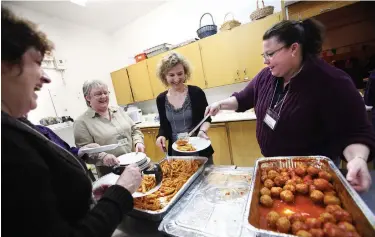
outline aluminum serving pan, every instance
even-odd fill
[[[192,156],[170,156],[167,158],[165,158],[161,161],[158,163],[160,164],[164,162],[168,162],[168,160],[200,160],[202,163],[198,170],[193,174],[176,194],[165,207],[161,209],[156,211],[146,210],[135,208],[128,215],[132,216],[151,220],[156,221],[161,221],[171,208],[179,199],[189,187],[202,172],[203,172],[205,164],[206,163],[208,159],[204,157]]]
[[[242,220],[250,191],[250,181],[253,172],[253,168],[249,168],[238,170],[232,167],[212,167],[212,169],[206,169],[203,175],[200,176],[199,183],[190,189],[173,208],[163,220],[159,226],[159,230],[171,236],[197,237],[210,236],[240,237],[243,229],[242,224]]]
[[[329,158],[321,156],[308,156],[304,157],[298,156],[300,157],[281,157],[261,158],[257,160],[250,189],[251,191],[248,203],[246,207],[243,225],[258,236],[294,236],[289,234],[284,234],[259,228],[259,211],[258,207],[259,203],[259,193],[261,186],[261,174],[260,169],[269,166],[290,168],[288,167],[296,167],[297,164],[302,162],[318,164],[327,169],[332,174],[335,190],[337,191],[338,195],[342,202],[344,208],[350,213],[351,213],[355,222],[355,227],[361,236],[375,236],[375,218],[371,211],[357,193],[346,180],[339,170]]]

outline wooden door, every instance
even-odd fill
[[[154,162],[158,162],[165,157],[165,155],[156,145],[156,137],[158,133],[158,128],[144,128],[146,129],[141,129],[141,130],[144,135],[144,141],[146,149],[146,153],[149,158]]]
[[[359,2],[359,0],[357,1],[300,1],[287,7],[288,17],[288,19],[293,20],[302,20],[316,16],[325,13],[332,11],[336,9],[341,8],[354,3]]]
[[[148,71],[146,60],[139,62],[128,67],[127,68],[129,78],[135,102],[138,102],[153,99],[154,97],[151,87]]]
[[[163,57],[164,57],[170,52],[166,52],[155,56],[148,59],[147,60],[148,71],[151,85],[154,97],[156,98],[160,93],[164,92],[167,88],[161,81],[157,75],[157,67]]]
[[[230,155],[228,136],[225,124],[212,124],[210,129],[208,131],[208,135],[211,141],[214,151],[213,160],[215,165],[231,165],[232,163]]]
[[[230,142],[232,150],[232,154],[234,165],[246,167],[254,167],[256,159],[262,157],[261,151],[256,138],[256,119],[251,121],[231,122],[227,124],[229,132]]]
[[[113,86],[115,91],[115,95],[117,100],[117,104],[122,105],[126,105],[130,103],[134,102],[132,93],[129,80],[128,74],[126,68],[122,68],[122,69],[112,72],[111,75]]]
[[[263,42],[262,38],[265,31],[281,20],[281,14],[277,13],[267,17],[235,28],[231,31],[236,35],[235,41],[237,42],[234,45],[236,53],[236,57],[238,61],[240,76],[238,82],[248,81],[253,79],[255,75],[256,75],[265,67],[263,58],[261,55],[263,52]]]
[[[207,88],[215,87],[224,85],[233,84],[239,80],[239,70],[238,63],[235,50],[235,39],[236,35],[231,31],[226,32],[221,32],[218,34],[203,39],[199,41],[199,43],[201,50],[201,54],[203,69],[207,83]]]
[[[174,51],[180,54],[188,61],[190,65],[192,70],[191,75],[191,77],[187,84],[197,86],[203,89],[206,88],[206,83],[203,70],[201,56],[199,45],[198,43],[191,43],[191,44],[175,49]]]

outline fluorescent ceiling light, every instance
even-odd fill
[[[85,7],[86,5],[87,0],[70,0],[70,2],[74,3],[81,6]]]

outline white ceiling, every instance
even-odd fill
[[[53,16],[76,23],[77,24],[97,29],[108,33],[112,33],[117,30],[123,27],[127,24],[144,15],[151,11],[155,8],[166,2],[161,0],[101,0],[102,1],[88,0],[85,7],[76,4],[69,1],[13,1],[8,3],[21,6],[29,9]]]

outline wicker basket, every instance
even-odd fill
[[[264,1],[262,0],[262,3],[263,7],[261,8],[259,8],[258,0],[257,1],[257,10],[255,10],[252,14],[251,12],[250,19],[253,21],[263,18],[269,15],[272,15],[274,11],[274,7],[272,6],[266,6],[264,5]]]
[[[209,36],[213,35],[217,33],[217,27],[214,22],[212,15],[209,13],[204,13],[201,18],[200,21],[200,27],[197,31],[197,34],[200,39],[202,39]],[[202,18],[206,15],[210,15],[213,23],[212,25],[201,26]]]
[[[233,14],[229,12],[229,13],[226,14],[224,18],[224,22],[221,27],[220,29],[221,31],[225,31],[230,30],[236,27],[241,25],[241,22],[238,21],[234,19],[234,18]],[[232,20],[226,21],[226,19],[228,15],[232,15]]]

